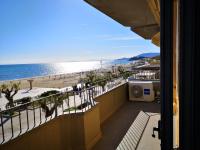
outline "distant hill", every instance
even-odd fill
[[[113,60],[113,62],[111,63],[116,64],[125,64],[129,62],[129,61],[133,61],[140,60],[146,58],[154,58],[155,56],[155,59],[160,57],[160,53],[142,53],[142,54],[132,57],[128,58],[124,57],[126,58],[121,58]]]
[[[129,57],[129,61],[133,61],[140,60],[148,57],[139,56],[135,56],[130,58]]]
[[[143,53],[141,54],[130,58],[129,61],[133,61],[142,59],[146,58],[150,58],[155,57],[160,55],[160,53]]]

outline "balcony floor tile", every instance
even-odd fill
[[[93,149],[96,150],[115,150],[121,141],[131,125],[134,121],[140,111],[155,113],[160,113],[160,104],[159,104],[155,102],[148,103],[146,102],[134,102],[128,101],[118,110],[108,119],[105,122],[101,127],[102,131],[102,137],[100,141],[95,145]]]

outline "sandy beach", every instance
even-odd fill
[[[0,85],[5,84],[9,84],[11,82],[20,82],[20,89],[26,89],[30,87],[28,80],[33,80],[33,84],[32,82],[33,87],[50,88],[62,88],[64,87],[76,85],[79,82],[80,78],[84,78],[85,77],[87,72],[80,72],[78,73],[74,73],[62,74],[54,75],[44,76],[29,78],[21,79],[6,81],[0,81]]]
[[[49,88],[61,88],[75,85],[79,82],[80,78],[85,78],[87,73],[94,70],[97,75],[103,73],[103,72],[114,71],[112,70],[117,71],[117,67],[119,66],[123,66],[126,70],[130,70],[130,69],[133,64],[134,63],[130,63],[128,64],[121,64],[109,66],[97,69],[93,69],[86,71],[70,73],[62,74],[58,74],[43,76],[38,76],[27,78],[18,79],[14,80],[10,80],[0,81],[0,85],[4,84],[8,84],[11,82],[20,82],[20,89],[26,89],[30,87],[30,82],[29,84],[28,80],[33,80],[32,86],[34,87]],[[112,67],[114,66],[114,68]]]
[[[20,82],[20,89],[26,89],[30,87],[28,80],[33,80],[33,84],[32,82],[33,87],[50,88],[61,88],[75,85],[79,82],[80,78],[84,78],[89,71],[83,71],[85,72],[69,73],[65,74],[61,74],[45,76],[36,77],[21,79],[6,81],[0,81],[0,85],[3,84],[8,84],[11,82]],[[109,67],[100,69],[92,70],[90,71],[94,71],[98,74],[100,74],[103,72],[112,71],[112,67]],[[131,65],[129,64],[125,64],[127,65],[120,65],[128,69]],[[115,71],[116,69],[118,65],[116,65],[115,67]]]
[[[81,78],[85,78],[87,73],[90,71],[85,71],[83,72],[71,73],[63,74],[51,75],[47,76],[43,76],[28,78],[14,80],[4,81],[0,81],[0,85],[5,84],[10,84],[10,82],[16,83],[20,82],[20,89],[16,95],[14,96],[14,100],[16,100],[27,96],[34,97],[41,94],[41,93],[52,90],[68,90],[72,88],[72,86],[77,85],[79,82]],[[106,68],[91,70],[93,71],[98,75],[108,71],[112,71],[112,67],[108,67]],[[5,105],[6,105],[7,101],[4,95],[5,94],[1,94],[0,101],[0,108],[3,109],[4,109]],[[30,87],[30,85],[29,80],[33,80],[32,85],[33,89],[29,91]],[[124,67],[128,67],[131,65],[121,65]],[[116,66],[115,71],[117,67],[118,66]]]
[[[41,93],[52,90],[61,90],[64,88],[70,87],[77,84],[79,82],[80,78],[84,78],[85,77],[87,72],[82,72],[78,73],[71,73],[65,74],[53,75],[37,77],[23,79],[6,81],[0,81],[0,85],[3,84],[10,84],[10,82],[16,82],[16,83],[20,82],[20,89],[16,95],[14,96],[14,100],[16,100],[27,96],[34,97],[41,94]],[[0,101],[0,108],[3,109],[8,101],[6,99],[4,95],[5,94],[1,94]],[[31,84],[27,81],[29,80],[33,80],[32,87],[33,85],[33,89],[29,91],[30,85]]]

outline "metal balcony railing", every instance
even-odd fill
[[[97,83],[93,86],[83,89],[79,91],[74,91],[62,92],[58,94],[47,96],[49,97],[40,98],[27,103],[17,105],[14,107],[0,111],[0,143],[2,144],[7,142],[45,123],[53,119],[58,116],[65,114],[79,113],[84,112],[96,105],[96,103],[93,99],[97,96],[101,95],[106,92],[117,86],[126,82],[123,78],[108,82],[107,82],[105,86],[101,86]]]

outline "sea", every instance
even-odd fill
[[[0,81],[14,80],[19,79],[29,78],[41,76],[46,76],[51,75],[62,74],[80,72],[87,71],[96,69],[105,68],[113,65],[126,64],[130,62],[126,61],[112,60],[107,61],[109,60],[105,61],[79,61],[69,62],[55,63],[51,63],[31,64],[14,64],[4,65],[0,65]]]

